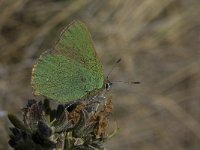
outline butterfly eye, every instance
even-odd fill
[[[105,84],[105,88],[108,92],[109,91],[112,84],[110,81],[107,81]]]

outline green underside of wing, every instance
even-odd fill
[[[102,69],[97,62],[91,60],[91,61],[87,67],[83,64],[72,59],[64,57],[65,56],[59,55],[48,55],[41,58],[41,59],[38,63],[34,69],[32,76],[32,84],[34,91],[35,95],[42,95],[60,102],[64,102],[76,100],[81,98],[86,95],[87,95],[88,92],[91,92],[95,90],[101,89],[103,86],[104,79]]]
[[[62,31],[61,36],[58,42],[53,49],[53,53],[58,54],[65,56],[69,58],[72,58],[81,63],[83,62],[86,63],[90,62],[91,60],[96,61],[100,60],[99,59],[97,56],[90,33],[87,28],[83,23],[79,21],[74,21],[76,22],[73,22]]]

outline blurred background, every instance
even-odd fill
[[[9,123],[6,116],[8,112],[16,114],[22,119],[20,108],[25,105],[28,99],[33,97],[30,83],[31,69],[34,64],[41,53],[54,45],[62,29],[74,19],[80,19],[88,25],[94,40],[96,49],[103,64],[105,71],[105,75],[111,70],[112,66],[118,58],[122,58],[122,62],[115,68],[110,77],[110,81],[140,81],[141,85],[134,85],[119,83],[114,84],[112,91],[114,107],[113,118],[116,122],[120,130],[116,136],[106,143],[107,150],[169,150],[173,149],[180,150],[200,150],[200,21],[199,17],[200,11],[200,0],[194,0],[116,0],[18,0],[0,0],[0,149],[10,149],[7,143],[8,139],[8,129]]]

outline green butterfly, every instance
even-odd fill
[[[85,24],[79,21],[74,21],[62,31],[59,41],[56,43],[55,47],[41,55],[38,62],[34,66],[32,70],[32,77],[31,82],[33,89],[35,95],[42,95],[54,100],[61,102],[67,102],[72,101],[86,97],[91,97],[104,90],[104,88],[108,90],[112,83],[106,79],[104,79],[103,68],[101,63],[96,53],[91,36]]]

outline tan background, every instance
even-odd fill
[[[4,113],[11,112],[20,115],[20,108],[24,106],[28,98],[32,97],[30,82],[31,69],[36,60],[41,53],[52,46],[62,28],[75,19],[79,19],[85,22],[89,27],[95,42],[95,46],[105,68],[105,76],[109,71],[113,64],[118,58],[122,58],[122,61],[113,72],[110,78],[113,81],[142,81],[141,85],[114,84],[112,92],[115,110],[113,116],[121,130],[114,138],[107,142],[107,148],[110,150],[173,150],[184,150],[188,149],[193,150],[200,150],[200,18],[200,0],[194,0],[92,0],[88,1],[82,0],[71,1],[63,0],[0,0],[0,149],[9,149],[7,144],[8,138],[8,121]]]

